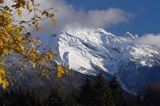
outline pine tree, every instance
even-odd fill
[[[122,95],[122,91],[119,83],[116,77],[117,76],[113,76],[111,80],[110,82],[109,80],[109,86],[111,90],[110,93],[111,93],[114,105],[115,106],[121,106],[122,100],[123,99]]]
[[[80,94],[80,103],[87,106],[112,106],[110,105],[111,101],[110,103],[111,98],[110,93],[110,88],[109,88],[106,80],[104,79],[102,74],[100,74],[92,81],[88,79],[87,79],[81,89]]]
[[[84,85],[82,85],[80,92],[80,96],[78,100],[78,103],[83,105],[87,105],[88,106],[94,103],[93,97],[94,95],[93,89],[92,82],[88,77],[85,81]]]
[[[143,100],[143,106],[160,106],[160,84],[153,84],[151,85],[145,90]]]
[[[105,106],[109,103],[110,97],[110,90],[108,86],[107,85],[107,81],[104,79],[102,74],[100,73],[96,78],[93,85],[94,93],[94,100],[96,105]]]
[[[28,90],[25,90],[21,88],[18,86],[13,88],[12,88],[9,90],[2,90],[1,88],[0,97],[0,106],[44,106],[43,102],[44,100],[43,101],[44,97],[43,99],[42,96],[36,94],[32,91]]]
[[[73,90],[66,98],[65,100],[65,104],[68,106],[77,106],[78,105],[77,100],[79,95],[77,90]]]
[[[64,102],[62,97],[58,89],[57,88],[52,90],[51,90],[50,94],[47,99],[46,104],[46,106],[64,106]]]

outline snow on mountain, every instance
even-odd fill
[[[118,57],[117,52],[118,54],[121,50],[122,49],[117,46],[123,42],[129,42],[129,40],[125,39],[118,38],[114,35],[105,31],[105,30],[98,28],[78,28],[80,27],[73,28],[67,27],[64,31],[64,33],[60,35],[59,42],[59,52],[61,57],[64,61],[66,63],[70,66],[69,67],[77,70],[81,72],[87,74],[85,73],[91,74],[95,74],[98,72],[94,69],[93,65],[95,65],[97,66],[106,72],[115,73],[112,71],[110,71],[110,67],[113,67],[110,65],[116,65],[109,62],[112,59],[110,58],[114,58],[110,51],[116,51],[115,56]],[[112,46],[112,47],[109,46],[113,45]],[[115,60],[114,64],[116,62]],[[67,57],[67,61],[66,59]],[[76,58],[76,62],[75,60]]]
[[[136,36],[128,32],[123,36],[117,36],[111,33],[105,31],[104,29],[91,27],[89,28],[85,28],[78,26],[66,26],[62,33],[61,34],[57,36],[58,43],[57,47],[60,57],[64,62],[64,64],[69,66],[70,69],[73,69],[79,72],[84,74],[95,75],[99,73],[99,71],[103,71],[105,73],[112,75],[117,75],[122,84],[124,84],[125,87],[130,89],[134,89],[141,86],[142,85],[146,85],[156,81],[160,81],[159,74],[160,76],[160,49],[158,48],[153,47],[149,45],[144,45],[136,42],[139,38]],[[152,73],[153,74],[148,74],[148,73]]]

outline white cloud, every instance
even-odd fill
[[[104,10],[92,10],[88,11],[80,10],[75,9],[72,5],[68,4],[63,0],[40,0],[40,1],[42,8],[54,7],[54,8],[58,10],[58,12],[55,12],[55,14],[57,22],[57,26],[52,30],[50,30],[53,26],[52,27],[49,21],[47,21],[43,22],[43,29],[48,31],[45,32],[49,32],[53,33],[56,31],[60,31],[65,25],[75,23],[79,23],[80,25],[87,26],[93,26],[105,28],[109,27],[112,25],[116,25],[123,22],[128,22],[128,21],[132,16],[132,14],[120,9],[116,8],[111,8]]]
[[[139,38],[138,38],[137,42],[141,44],[145,44],[158,47],[160,48],[160,34],[145,34],[145,35]]]

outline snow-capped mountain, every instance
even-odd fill
[[[160,81],[160,49],[149,45],[142,44],[137,42],[138,37],[128,32],[123,36],[117,36],[104,30],[105,29],[91,27],[89,28],[78,27],[78,26],[73,27],[67,26],[59,36],[58,34],[58,43],[57,47],[60,57],[63,61],[65,65],[68,65],[70,69],[73,69],[79,72],[84,74],[95,75],[99,73],[101,71],[109,75],[117,75],[120,81],[125,89],[135,89],[135,88],[144,86],[157,81]]]

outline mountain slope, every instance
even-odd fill
[[[121,82],[124,88],[129,89],[135,89],[139,87],[147,85],[156,81],[160,81],[159,74],[160,76],[160,49],[158,48],[153,47],[149,45],[144,45],[137,42],[138,37],[135,36],[127,32],[123,37],[117,36],[105,31],[104,29],[91,27],[92,28],[73,27],[67,26],[64,30],[62,34],[58,35],[57,40],[58,38],[58,46],[57,48],[60,55],[60,57],[69,68],[76,70],[81,73],[86,74],[92,75],[96,75],[101,71],[110,75],[117,75]]]

